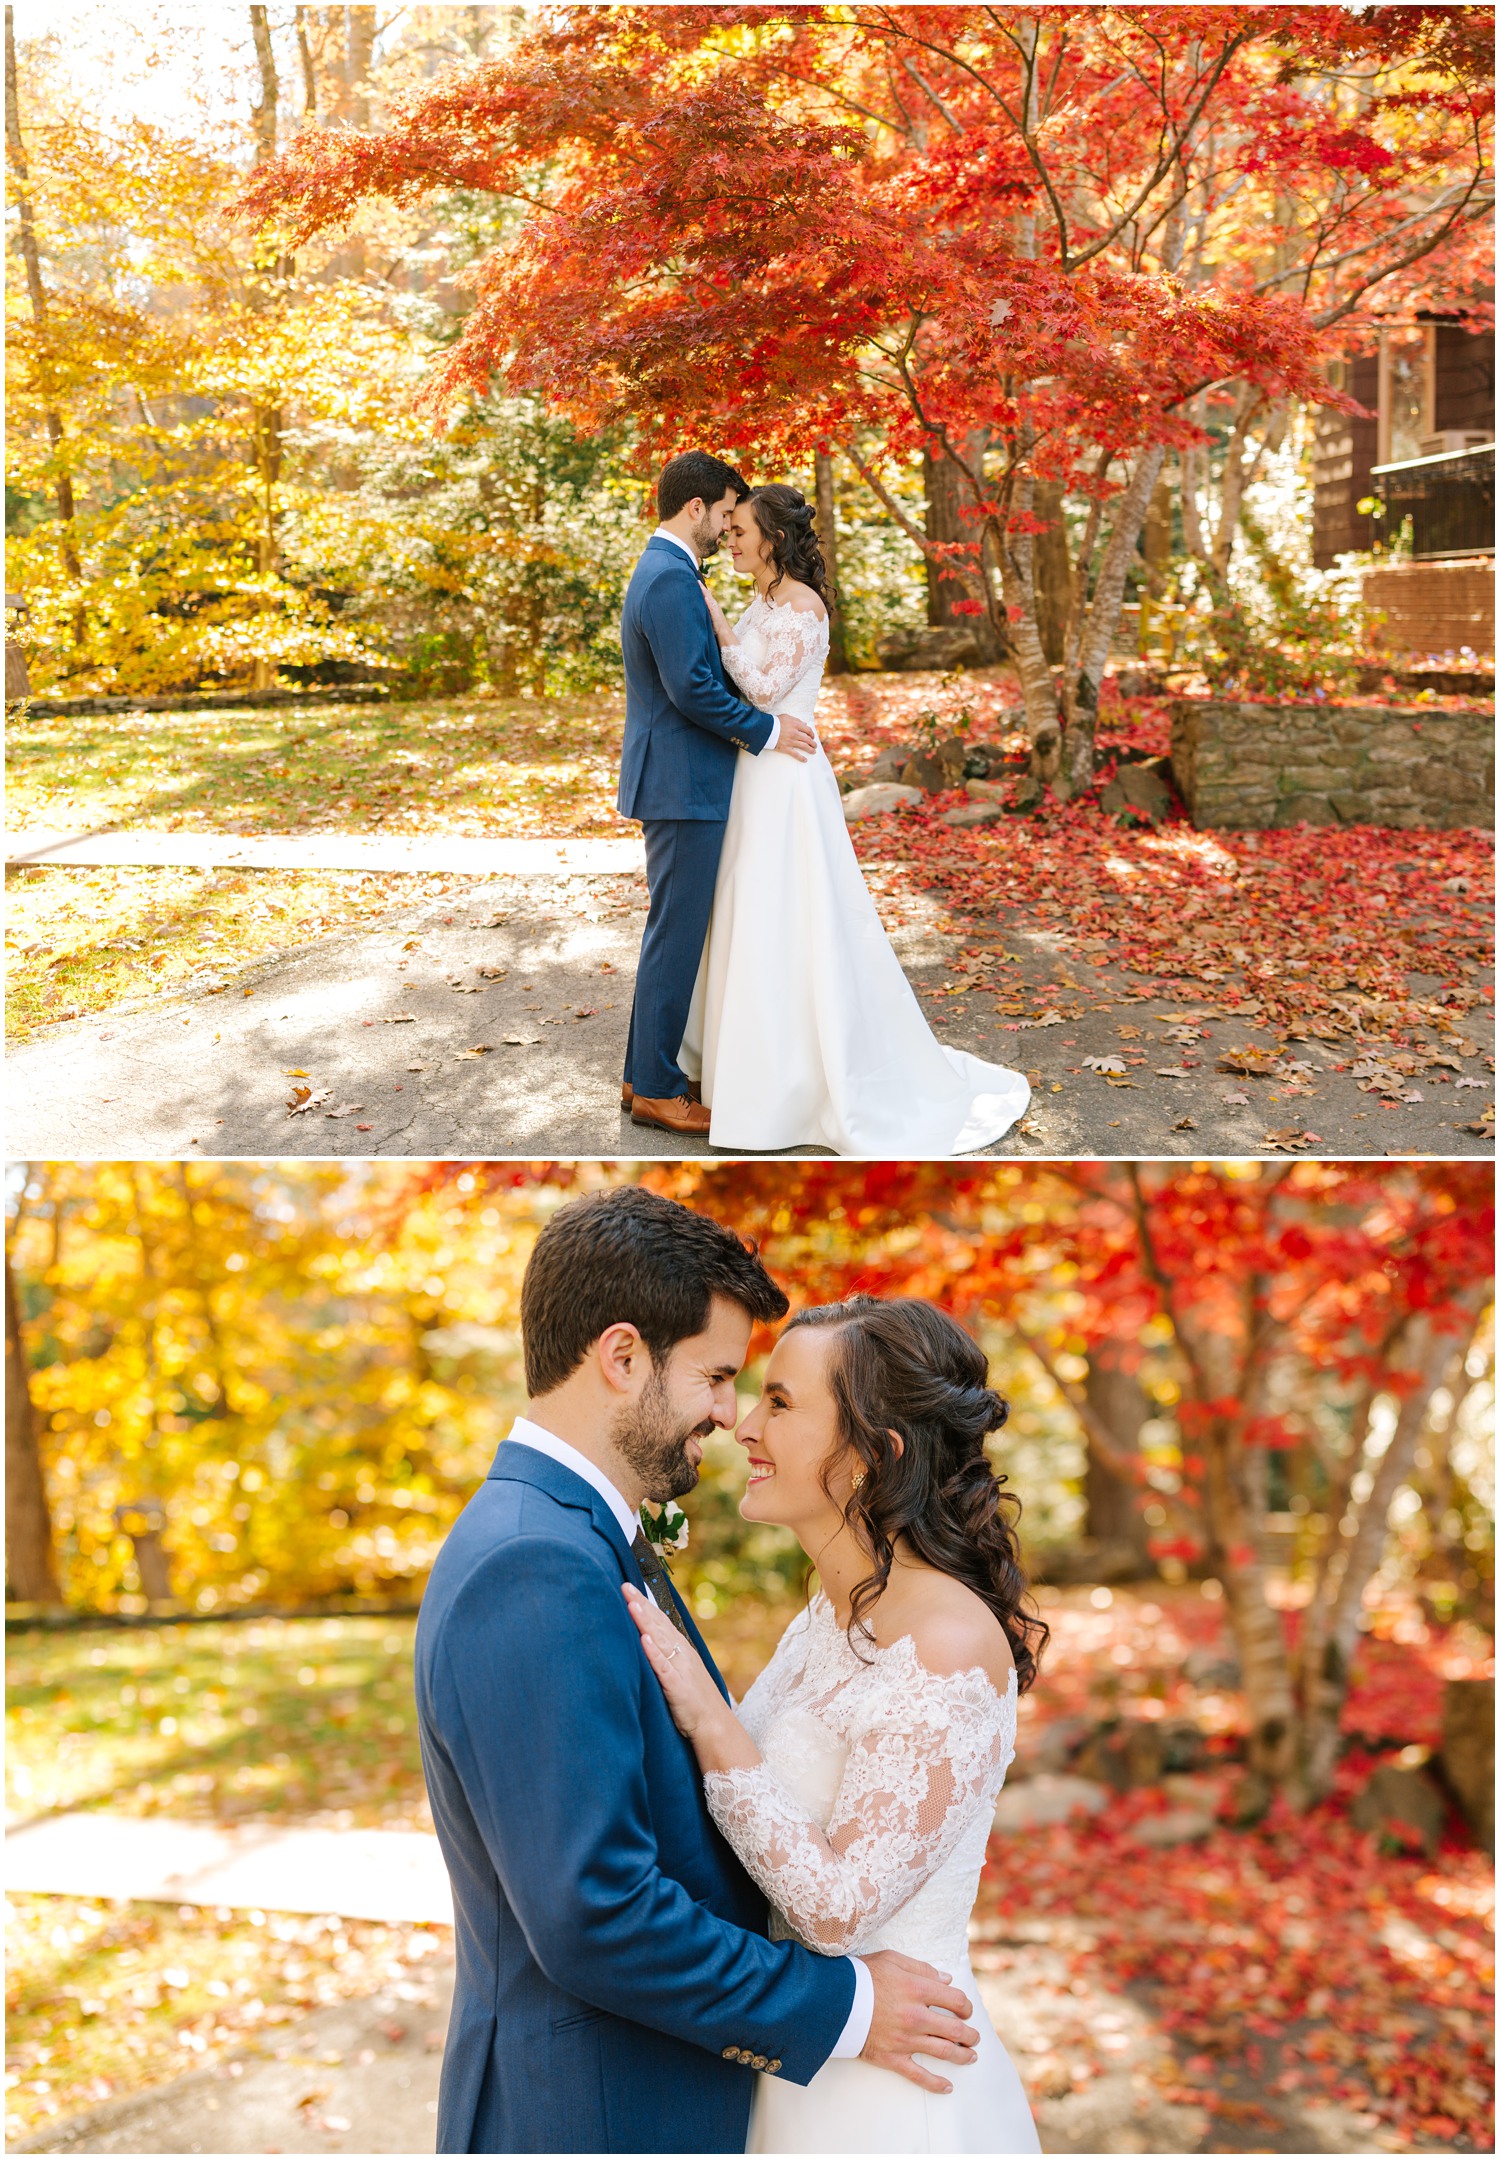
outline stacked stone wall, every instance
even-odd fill
[[[1488,828],[1494,822],[1493,714],[1479,709],[1447,710],[1382,706],[1268,705],[1221,700],[1181,699],[1171,705],[1172,772],[1195,826],[1261,830],[1295,824]]]

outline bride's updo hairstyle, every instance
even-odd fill
[[[761,534],[770,543],[776,571],[770,590],[787,577],[808,585],[831,611],[832,603],[825,565],[816,531],[814,512],[798,489],[777,482],[752,488],[747,501]]]
[[[976,1343],[952,1318],[925,1301],[856,1295],[842,1303],[800,1311],[787,1326],[835,1329],[826,1368],[836,1407],[841,1445],[823,1469],[825,1490],[847,1449],[864,1471],[845,1504],[844,1516],[873,1556],[873,1571],[853,1591],[851,1625],[868,1633],[866,1616],[886,1587],[900,1537],[927,1563],[971,1588],[998,1618],[1010,1643],[1021,1692],[1032,1686],[1049,1629],[1029,1606],[1014,1527],[1021,1505],[986,1458],[984,1439],[1005,1424],[1009,1405],[988,1384],[987,1361]]]

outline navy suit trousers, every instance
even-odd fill
[[[645,1099],[671,1099],[686,1094],[688,1084],[677,1060],[711,915],[719,861],[728,820],[644,820],[649,907],[637,974],[623,1078]]]

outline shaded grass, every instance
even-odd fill
[[[135,1902],[20,1895],[7,1898],[7,2137],[42,2132],[53,2119],[165,2082],[232,2050],[255,2049],[282,2026],[316,2009],[396,1983],[422,2016],[429,1959],[451,1952],[451,1929],[312,1916],[236,1912]]]
[[[500,700],[436,700],[407,704],[168,713],[128,712],[95,717],[17,718],[8,730],[9,827],[86,830],[117,824],[139,829],[252,833],[440,830],[477,835],[570,837],[619,831],[613,805],[624,697],[603,691],[586,697]]]
[[[226,1821],[253,1815],[332,1819],[357,1826],[430,1827],[421,1772],[411,1674],[414,1621],[407,1617],[264,1620],[57,1635],[19,1634],[8,1646],[6,1804],[22,1815],[81,1808]]]

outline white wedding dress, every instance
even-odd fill
[[[803,2088],[767,2072],[758,2076],[747,2150],[764,2153],[1037,2153],[1040,2144],[1020,2078],[984,2009],[969,1960],[967,1931],[999,1790],[1015,1750],[1016,1678],[1002,1696],[981,1668],[943,1678],[922,1666],[909,1637],[887,1646],[852,1645],[822,1594],[791,1625],[738,1712],[764,1758],[758,1768],[706,1775],[705,1792],[714,1821],[773,1906],[773,1933],[829,1955],[894,1949],[945,1970],[972,2001],[980,2042],[972,2065],[922,2061],[954,2084],[951,2094],[930,2093],[894,2072],[857,2059],[828,2061]]]
[[[775,753],[739,755],[712,913],[679,1061],[711,1109],[710,1142],[717,1147],[768,1152],[806,1143],[865,1158],[949,1156],[997,1141],[1025,1112],[1031,1095],[1025,1076],[938,1043],[931,1032],[880,921],[853,850],[834,773],[821,746],[806,763]],[[828,649],[827,618],[756,597],[738,619],[736,644],[722,652],[726,671],[756,706],[813,722]]]

